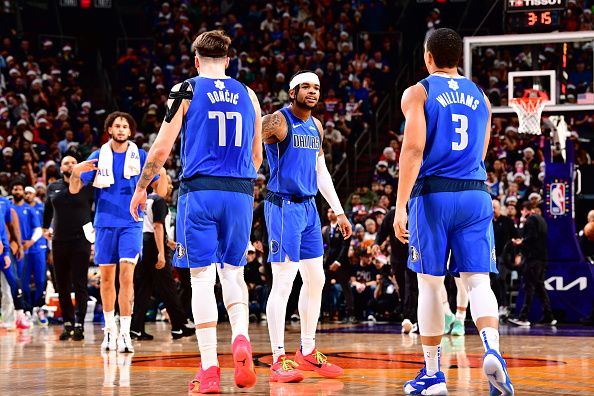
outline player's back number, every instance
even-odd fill
[[[213,111],[209,111],[208,114],[209,119],[217,119],[218,123],[219,135],[219,146],[223,147],[226,146],[226,138],[227,134],[226,121],[227,120],[235,119],[235,136],[234,145],[237,147],[241,147],[242,137],[242,117],[241,113],[237,112],[229,112]]]
[[[456,124],[455,132],[460,135],[460,142],[454,141],[452,143],[452,150],[456,151],[460,151],[465,149],[468,145],[468,135],[467,131],[468,127],[468,119],[466,115],[458,114],[452,114],[452,122]]]

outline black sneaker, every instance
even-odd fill
[[[131,339],[140,340],[138,341],[147,340],[152,340],[154,339],[153,335],[151,335],[143,331],[139,332],[132,330],[130,330],[130,335]]]
[[[195,329],[184,326],[180,329],[172,330],[171,333],[173,339],[176,340],[185,337],[187,337],[195,335]]]
[[[65,341],[74,336],[74,331],[73,326],[67,325],[63,327],[65,328],[59,337],[60,342],[61,341]]]
[[[84,328],[81,326],[75,326],[73,332],[72,339],[75,341],[80,341],[84,339]]]

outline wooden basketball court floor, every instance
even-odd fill
[[[167,323],[147,324],[147,331],[156,336],[154,341],[135,342],[136,354],[99,353],[103,334],[100,325],[86,324],[84,342],[59,341],[60,325],[23,331],[0,331],[0,395],[187,395],[187,383],[194,375],[199,363],[195,337],[172,341]],[[320,350],[345,369],[344,376],[338,379],[324,379],[307,372],[305,382],[297,384],[268,384],[268,365],[271,361],[266,323],[250,325],[258,382],[254,388],[242,390],[233,386],[233,372],[229,346],[230,333],[229,324],[219,324],[219,361],[222,368],[222,392],[228,394],[289,396],[372,395],[403,395],[402,382],[414,377],[422,364],[418,335],[401,335],[399,326],[385,324],[321,325],[317,340]],[[534,327],[530,329],[502,327],[501,348],[518,395],[556,395],[594,394],[594,327]],[[446,375],[450,394],[465,395],[488,394],[488,384],[481,371],[483,349],[476,333],[460,337],[446,336],[443,342],[442,368]],[[287,351],[294,351],[299,343],[299,323],[287,325],[286,337]]]

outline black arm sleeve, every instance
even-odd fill
[[[351,236],[347,239],[342,241],[341,249],[336,261],[337,261],[343,266],[349,266],[350,262],[348,256],[349,246],[350,248]]]
[[[164,224],[168,211],[167,205],[165,201],[162,197],[155,197],[152,208],[153,214],[153,223],[159,223]]]
[[[380,245],[390,236],[390,231],[394,229],[392,227],[394,219],[395,213],[395,210],[390,210],[385,217],[376,235],[375,244]]]
[[[53,217],[53,212],[54,212],[49,193],[50,191],[51,185],[50,185],[47,192],[46,197],[44,210],[43,217],[43,222],[42,227],[45,229],[49,228],[51,224]]]

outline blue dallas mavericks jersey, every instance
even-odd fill
[[[427,99],[425,103],[426,133],[426,142],[422,163],[418,177],[439,176],[453,179],[474,180],[486,181],[486,173],[484,163],[482,159],[489,112],[483,93],[473,82],[463,77],[455,78],[447,76],[434,74],[421,81],[427,93]]]
[[[22,240],[30,240],[33,235],[34,231],[37,227],[41,227],[40,217],[38,217],[34,207],[32,207],[24,201],[21,201],[24,203],[21,205],[12,204],[19,218],[20,227],[21,235]],[[40,251],[40,246],[36,243],[27,250],[27,253],[34,253]]]
[[[188,179],[198,175],[251,179],[255,179],[256,175],[252,157],[252,146],[254,138],[255,111],[247,89],[243,84],[231,78],[212,79],[198,76],[187,81],[192,85],[194,94],[186,114],[181,132],[182,139],[181,150],[182,171],[181,178]]]
[[[317,183],[316,166],[321,144],[320,132],[311,116],[306,122],[297,117],[287,108],[279,110],[286,119],[288,132],[286,138],[281,142],[265,145],[268,160],[270,167],[270,179],[267,187],[271,192],[292,196],[315,196],[318,190]]]
[[[143,223],[134,220],[129,211],[129,204],[135,191],[136,185],[141,176],[141,173],[128,179],[123,176],[126,154],[126,152],[113,152],[113,162],[112,167],[114,178],[114,184],[105,188],[94,188],[95,206],[95,210],[94,227],[132,227],[142,229]],[[97,171],[82,172],[80,176],[84,184],[93,183]],[[143,168],[148,155],[145,150],[138,148],[141,169]],[[90,160],[99,158],[100,150],[96,150],[87,158]],[[158,173],[150,184],[159,179]],[[143,212],[139,210],[140,218],[143,219]]]
[[[35,202],[35,205],[33,206],[32,207],[36,214],[39,220],[40,224],[43,224],[43,222],[44,204],[40,202]],[[42,236],[34,245],[37,249],[42,250],[48,249],[47,248],[47,242],[46,238]]]

